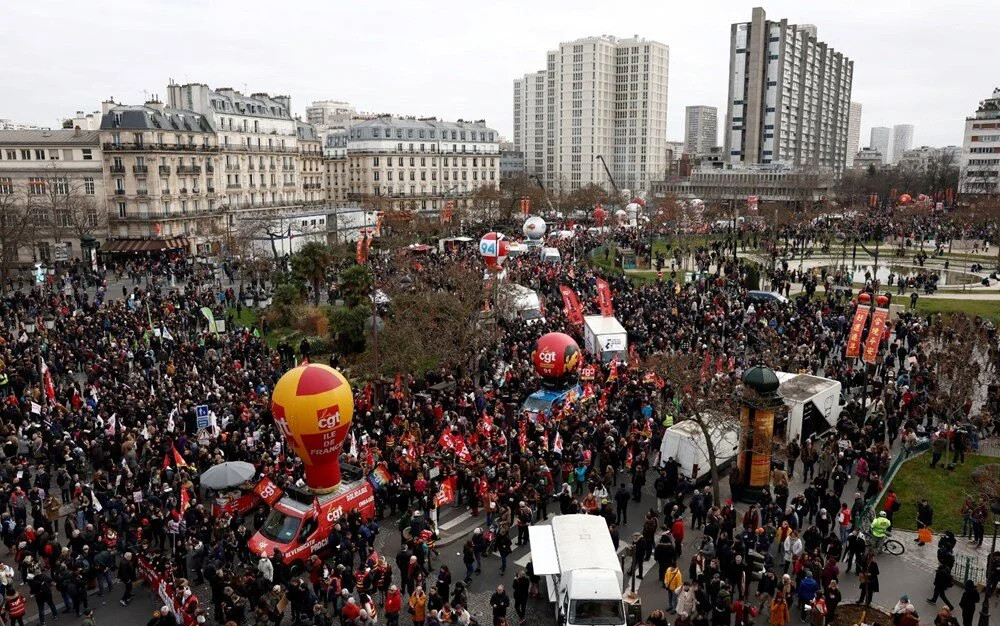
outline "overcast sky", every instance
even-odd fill
[[[964,119],[998,85],[996,44],[1000,2],[881,0],[670,2],[515,0],[502,3],[320,0],[300,1],[158,0],[99,4],[51,0],[6,1],[0,25],[0,118],[51,126],[77,110],[96,111],[104,98],[135,104],[156,92],[164,99],[168,79],[291,95],[293,112],[304,115],[305,106],[314,99],[344,99],[364,111],[485,120],[508,137],[512,128],[512,79],[544,67],[546,52],[560,42],[591,35],[640,36],[670,45],[668,138],[682,140],[684,106],[696,104],[719,106],[721,127],[726,100],[730,23],[750,20],[752,6],[763,5],[770,19],[816,24],[820,38],[855,61],[852,99],[863,104],[861,146],[867,145],[870,127],[906,123],[915,125],[914,145],[961,145]]]

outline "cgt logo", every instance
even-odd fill
[[[554,363],[556,359],[556,354],[553,350],[549,349],[544,349],[538,354],[539,361],[545,364],[550,365]]]
[[[338,405],[322,410],[318,415],[317,426],[322,430],[326,430],[333,429],[339,426],[341,422],[341,418]]]
[[[343,514],[343,510],[341,506],[337,506],[328,510],[326,516],[326,522],[333,522],[339,519]]]

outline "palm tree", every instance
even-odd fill
[[[329,247],[325,244],[313,241],[307,243],[291,257],[292,272],[296,278],[309,282],[313,288],[313,299],[315,306],[319,305],[321,292],[320,287],[326,277],[327,269],[332,264],[332,253]]]
[[[340,288],[346,306],[353,308],[369,301],[369,297],[374,281],[374,277],[370,268],[362,265],[354,265],[340,273]]]

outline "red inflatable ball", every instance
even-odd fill
[[[908,194],[901,194],[898,199],[898,205],[903,206],[907,206],[913,203],[912,197]]]
[[[918,197],[918,201],[921,202],[925,202],[929,199],[927,195],[925,194],[919,194]]]
[[[579,346],[573,338],[564,333],[554,332],[542,336],[537,340],[535,349],[532,355],[533,364],[538,375],[544,379],[558,380],[575,373],[579,365],[581,357]]]

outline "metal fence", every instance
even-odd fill
[[[874,518],[877,514],[876,507],[885,495],[898,471],[904,462],[925,451],[930,448],[930,440],[927,438],[921,438],[911,450],[902,449],[897,453],[883,479],[883,489],[871,499],[866,502],[861,517],[861,528],[867,529]]]

